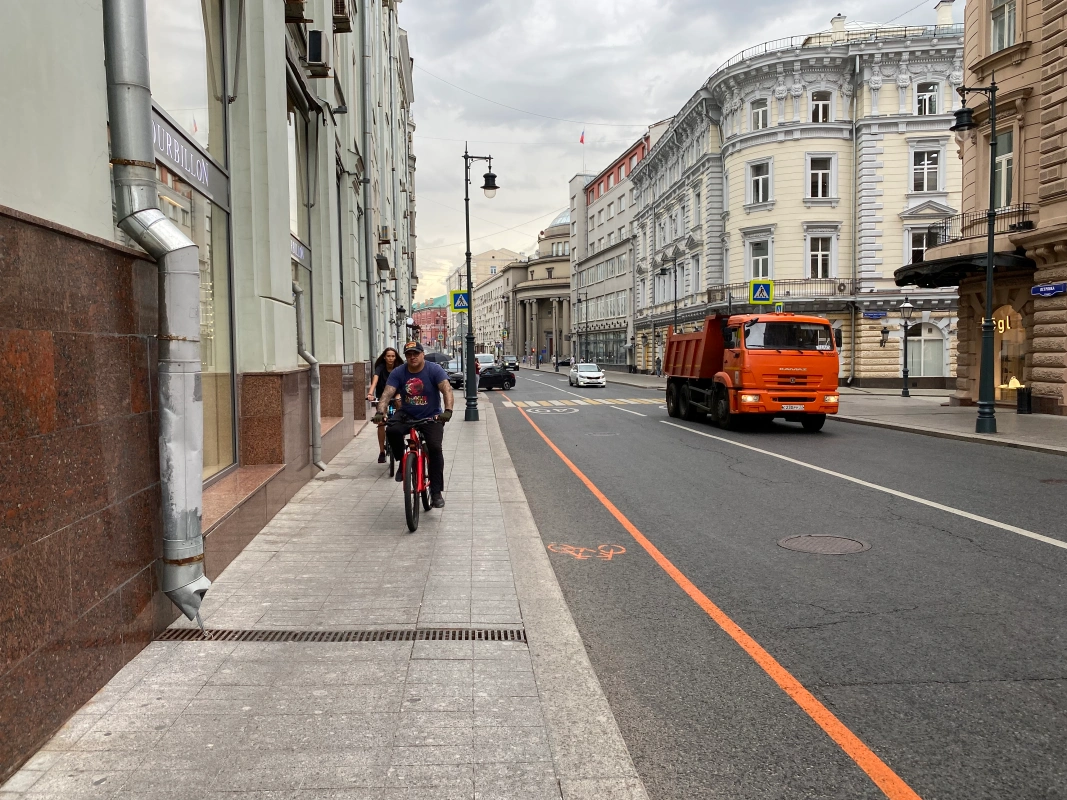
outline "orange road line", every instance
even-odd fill
[[[890,800],[921,800],[920,796],[914,791],[888,766],[769,653],[694,585],[669,559],[660,552],[568,457],[559,449],[521,407],[520,412],[546,443],[627,531],[692,600],[714,620],[777,684],[862,769]]]

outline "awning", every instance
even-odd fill
[[[973,275],[984,274],[986,269],[986,255],[984,253],[962,255],[910,264],[898,269],[894,273],[895,283],[899,286],[909,286],[913,285],[923,288],[934,288],[958,286],[961,280]],[[1034,261],[1017,253],[994,253],[994,273],[1037,269]]]

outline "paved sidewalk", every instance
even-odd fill
[[[375,432],[367,428],[281,511],[217,580],[206,598],[203,617],[209,629],[309,631],[491,629],[524,630],[529,644],[518,641],[157,641],[150,645],[72,718],[0,791],[0,800],[74,800],[81,798],[216,800],[393,800],[421,798],[646,800],[645,793],[564,601],[490,406],[483,401],[481,423],[451,422],[445,438],[447,508],[424,513],[417,534],[406,532],[400,488],[376,462]]]
[[[946,390],[916,392],[909,398],[901,397],[899,391],[890,393],[886,390],[850,390],[842,387],[839,414],[829,419],[893,429],[926,435],[1011,447],[1067,456],[1067,418],[1043,414],[1017,415],[1014,409],[996,408],[998,434],[975,434],[977,407],[948,406],[950,392]]]

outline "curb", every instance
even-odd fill
[[[839,415],[828,415],[827,419],[853,424],[863,425],[940,438],[950,439],[995,446],[1007,447],[1060,456],[1067,456],[1067,447],[1058,447],[1028,443],[1012,439],[995,439],[975,434],[969,434],[950,432],[937,429],[918,426],[913,426]]]

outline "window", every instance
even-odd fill
[[[606,242],[607,246],[612,246],[615,242],[615,232],[613,231],[608,232],[606,239],[608,240]]]
[[[997,52],[1015,44],[1016,22],[1016,0],[993,0],[991,16],[991,52]]]
[[[942,377],[944,373],[944,363],[945,343],[943,335],[939,327],[933,324],[920,322],[911,325],[907,330],[908,346],[908,368],[910,377]]]
[[[914,264],[924,262],[926,251],[936,243],[937,233],[932,233],[928,230],[911,230],[909,234],[910,246],[910,263]]]
[[[918,83],[916,91],[917,115],[933,115],[938,113],[938,83],[928,82],[926,83]]]
[[[825,123],[830,121],[832,96],[831,91],[817,91],[812,93],[811,98],[811,121],[815,123]]]
[[[628,195],[628,200],[630,206],[634,205],[635,191],[634,189],[630,189]]]
[[[750,195],[749,202],[752,204],[764,203],[770,200],[770,162],[764,162],[749,165],[750,181]]]
[[[550,267],[546,267],[547,278],[552,279],[553,275],[554,268]]]
[[[930,192],[937,191],[939,187],[938,180],[938,168],[940,152],[936,151],[916,151],[913,155],[913,192]]]
[[[615,178],[614,171],[608,175],[607,182],[607,188],[610,190],[614,185],[614,176]]]
[[[770,277],[770,258],[769,241],[764,240],[750,242],[750,273],[752,278],[765,278]]]
[[[764,99],[753,101],[751,105],[751,131],[766,129],[769,125],[769,116],[768,101]]]
[[[597,223],[601,225],[604,221],[604,209],[600,209],[597,213]]]
[[[625,194],[620,194],[618,201],[618,210],[620,213],[625,210],[626,206],[626,198]]]
[[[833,241],[831,237],[811,237],[809,241],[809,277],[815,279],[831,277],[831,267],[832,245]]]
[[[637,155],[631,155],[629,161],[629,168],[631,172],[636,165],[637,159]]]
[[[701,192],[697,190],[694,194],[694,207],[693,224],[698,226],[701,222]]]
[[[495,275],[497,272],[497,268],[495,265],[491,266],[490,265],[489,273],[490,271],[490,275]]]
[[[607,219],[612,219],[615,214],[615,206],[614,202],[610,202],[607,207]]]
[[[997,152],[994,173],[994,192],[996,207],[1001,208],[1011,205],[1013,193],[1013,133],[1009,131],[996,137]]]
[[[564,248],[563,253],[565,255],[570,255],[571,250],[570,246],[570,242],[569,241],[564,243],[563,248]]]
[[[813,198],[827,198],[831,197],[832,158],[827,157],[810,158],[809,175],[809,196]]]

